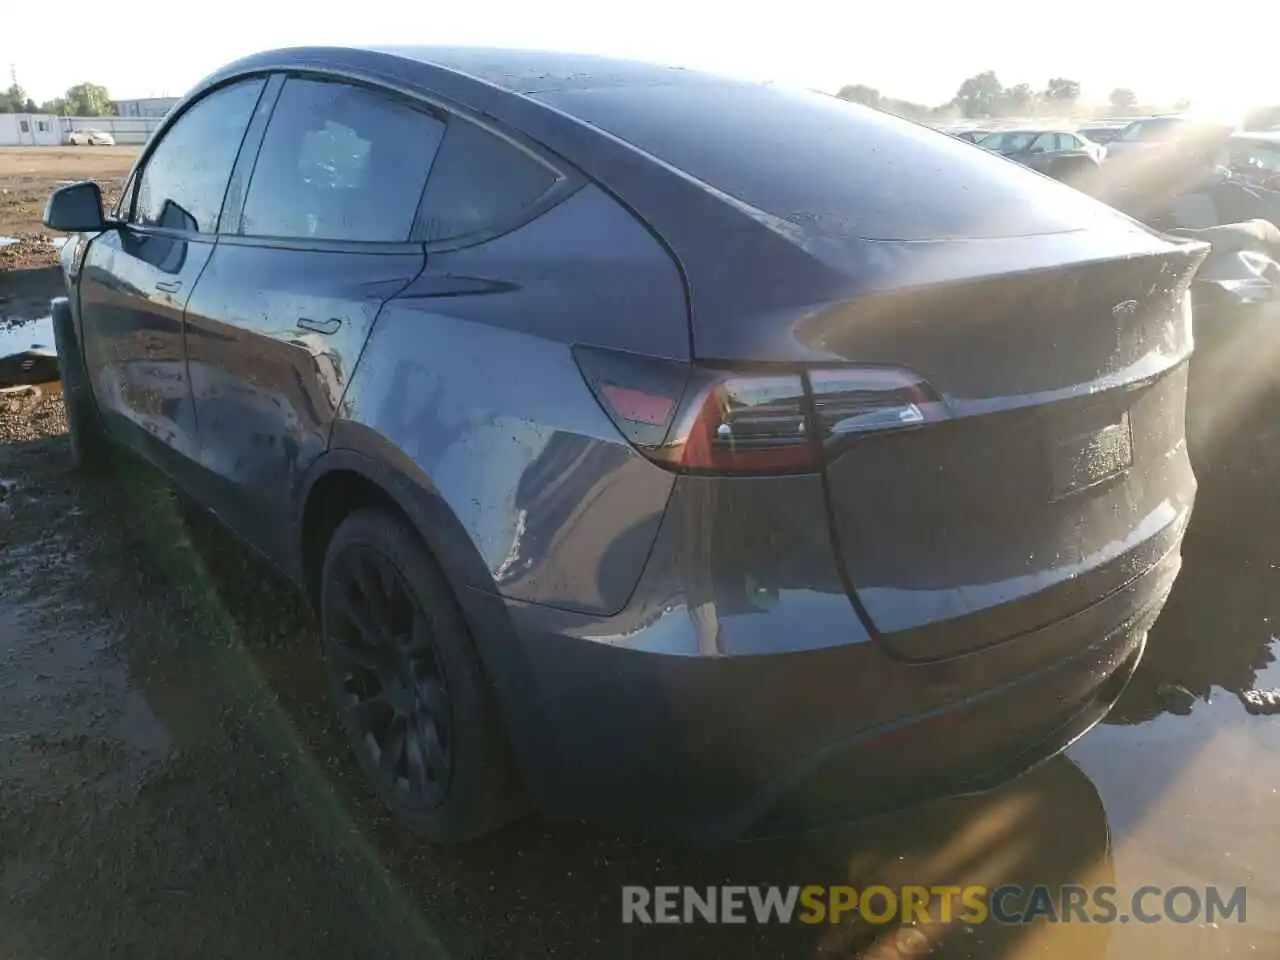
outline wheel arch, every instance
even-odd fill
[[[457,516],[428,476],[402,451],[376,433],[360,425],[345,422],[335,426],[335,435],[329,449],[311,465],[299,484],[294,517],[294,573],[314,607],[319,576],[328,539],[344,517],[361,506],[381,506],[403,517],[427,545],[457,595],[469,587],[492,592],[494,587],[491,575]]]
[[[488,568],[465,528],[431,479],[406,453],[374,430],[352,421],[339,421],[334,427],[329,449],[310,466],[298,487],[294,518],[294,578],[306,590],[313,609],[318,609],[316,589],[327,543],[342,517],[364,506],[383,506],[405,519],[430,551],[454,593],[499,706],[507,732],[527,782],[535,782],[549,750],[540,733],[545,707],[530,689],[528,656]],[[340,510],[324,515],[336,497]]]

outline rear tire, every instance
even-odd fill
[[[109,465],[111,458],[111,444],[103,427],[90,387],[69,303],[65,298],[56,298],[52,304],[52,322],[63,398],[74,466],[88,473],[103,473]]]
[[[477,838],[511,821],[524,807],[524,797],[495,700],[463,616],[450,587],[425,545],[404,520],[381,508],[358,509],[341,523],[328,545],[321,581],[321,623],[331,697],[361,768],[396,819],[428,840],[446,845]]]

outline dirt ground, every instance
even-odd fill
[[[136,146],[111,147],[0,147],[0,270],[42,266],[57,263],[57,249],[46,239],[54,234],[44,228],[41,219],[46,199],[56,187],[75,180],[92,179],[100,183],[108,207],[115,202],[140,148]],[[4,243],[5,239],[16,239],[17,243]]]

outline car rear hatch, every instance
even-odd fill
[[[828,309],[806,323],[802,336],[870,371],[878,367],[900,371],[900,385],[881,394],[880,404],[897,404],[899,422],[891,429],[840,432],[839,420],[849,407],[849,369],[810,373],[815,413],[827,438],[826,486],[836,543],[857,601],[890,651],[907,660],[936,659],[1000,641],[1065,617],[1127,584],[1176,546],[1190,512],[1195,487],[1184,446],[1185,360],[1192,346],[1186,284],[1201,255],[1199,248],[1163,251],[869,295]]]
[[[894,655],[915,661],[943,658],[1030,631],[1098,600],[1140,575],[1178,543],[1195,493],[1184,441],[1185,362],[1192,348],[1186,289],[1205,247],[1177,245],[1066,186],[923,127],[831,98],[690,76],[682,81],[569,90],[539,97],[643,150],[714,194],[718,204],[654,204],[648,212],[685,266],[690,292],[693,356],[704,370],[734,372],[714,390],[696,390],[700,446],[686,441],[697,432],[675,430],[681,469],[807,471],[806,449],[817,455],[844,583],[869,628]]]

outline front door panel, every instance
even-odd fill
[[[183,461],[196,456],[196,433],[192,398],[183,349],[183,309],[214,248],[213,241],[174,236],[161,230],[128,227],[106,233],[94,240],[86,256],[80,287],[84,357],[95,396],[112,435],[148,456],[169,472],[181,474]]]

